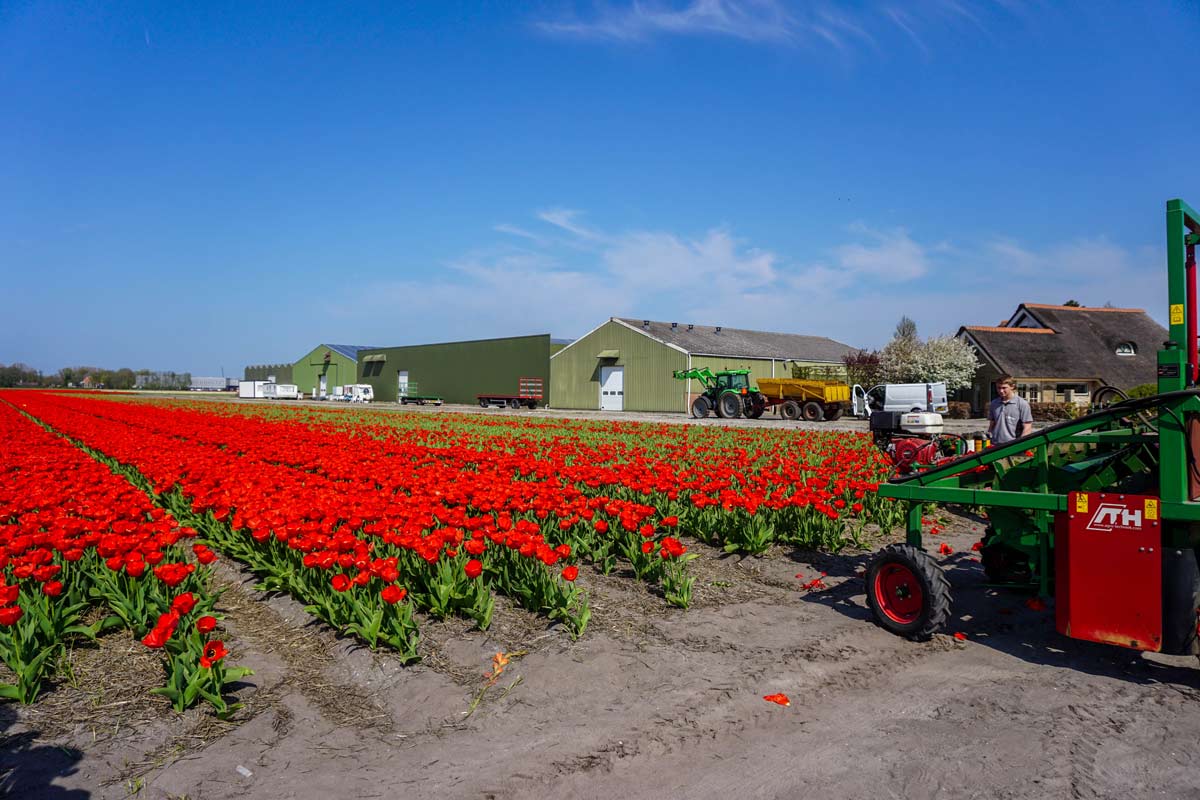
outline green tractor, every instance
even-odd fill
[[[698,419],[706,418],[714,409],[719,417],[730,419],[744,416],[754,419],[761,417],[767,405],[766,399],[760,391],[749,383],[750,369],[712,371],[705,368],[673,371],[674,378],[682,380],[697,379],[702,385],[705,391],[691,403],[691,416]]]

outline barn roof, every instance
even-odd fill
[[[323,346],[349,359],[357,361],[359,351],[379,348],[371,346],[362,346],[338,344],[324,344]]]
[[[854,352],[858,349],[825,337],[796,334],[759,331],[712,325],[704,325],[623,318],[613,319],[650,337],[694,355],[700,355],[841,363],[844,355]]]

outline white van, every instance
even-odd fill
[[[948,413],[947,389],[944,382],[937,383],[883,384],[875,386],[868,390],[857,384],[852,387],[852,406],[853,414],[858,417],[869,417],[872,411],[922,412]]]

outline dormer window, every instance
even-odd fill
[[[1136,345],[1132,342],[1121,342],[1116,349],[1116,355],[1121,356],[1132,356],[1136,355]]]

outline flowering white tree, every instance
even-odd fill
[[[896,335],[880,353],[881,369],[885,380],[890,383],[912,383],[945,382],[948,392],[971,385],[976,371],[980,365],[973,347],[965,341],[952,336],[933,337],[923,343],[917,335],[915,323],[904,316],[897,327]]]
[[[929,339],[919,349],[917,355],[917,372],[921,375],[920,382],[945,382],[948,391],[969,387],[972,383],[976,372],[980,365],[974,348],[966,341],[953,336],[942,336]]]

